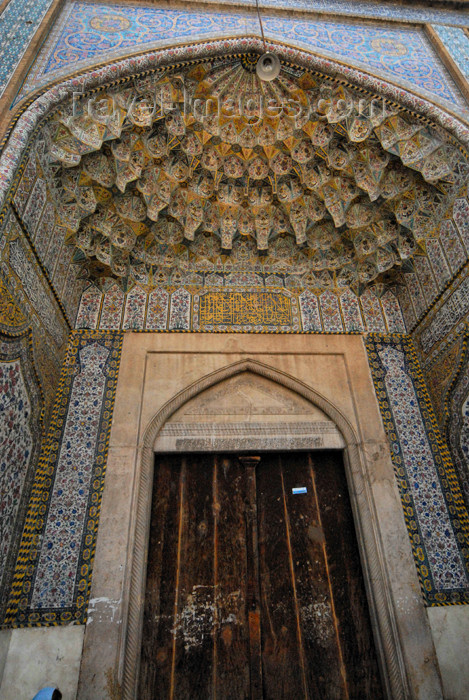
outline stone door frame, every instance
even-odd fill
[[[345,442],[344,461],[372,622],[385,691],[390,700],[398,700],[410,697],[410,692],[389,581],[385,563],[385,555],[379,534],[380,528],[374,505],[370,477],[355,430],[345,416],[329,401],[315,390],[285,373],[253,359],[245,359],[218,370],[202,378],[181,391],[163,406],[153,418],[144,433],[143,444],[140,448],[134,497],[133,546],[128,583],[127,609],[124,613],[121,644],[122,654],[122,700],[134,700],[137,686],[143,616],[143,606],[145,587],[154,464],[154,443],[161,429],[169,418],[188,401],[218,383],[243,372],[250,372],[266,378],[294,392],[322,410],[336,425]]]

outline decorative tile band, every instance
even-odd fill
[[[98,61],[114,59],[150,47],[173,45],[178,42],[259,34],[258,18],[241,10],[237,12],[214,12],[207,7],[188,10],[114,4],[75,2],[66,7],[62,16],[27,78],[20,97],[24,97],[30,91],[79,67],[91,66]],[[263,27],[267,37],[321,53],[326,56],[370,70],[378,75],[454,105],[464,103],[458,89],[421,28],[345,23],[304,16],[297,18],[293,16],[270,15],[263,13]]]
[[[85,622],[90,587],[112,416],[122,342],[121,333],[82,331],[72,332],[62,374],[49,433],[42,452],[33,488],[4,624],[13,627]]]
[[[468,545],[469,521],[458,481],[446,446],[439,433],[412,342],[409,338],[396,335],[389,336],[371,335],[365,339],[371,371],[385,429],[390,445],[392,459],[401,496],[406,522],[425,601],[430,606],[460,603],[469,603],[469,550]]]
[[[347,289],[338,294],[328,291],[316,294],[308,290],[291,290],[279,287],[284,275],[251,275],[239,273],[230,275],[212,274],[205,278],[205,286],[159,287],[148,294],[136,285],[126,295],[115,283],[104,293],[91,286],[83,293],[77,319],[77,328],[163,332],[169,331],[299,333],[320,332],[346,333],[367,331],[376,332],[406,332],[397,298],[389,291],[379,298],[369,289],[360,298]],[[267,284],[260,288],[253,285],[253,277]],[[275,281],[275,286],[269,287],[269,281]]]

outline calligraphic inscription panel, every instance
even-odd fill
[[[292,299],[284,293],[266,292],[246,292],[228,291],[226,292],[209,292],[199,297],[198,303],[195,307],[194,325],[201,329],[220,328],[227,326],[240,326],[285,327],[292,330],[298,323],[298,316],[292,307]]]

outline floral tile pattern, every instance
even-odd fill
[[[124,313],[123,330],[131,330],[143,328],[145,309],[146,295],[144,291],[138,287],[134,287],[128,294],[126,300],[126,304]]]
[[[466,250],[469,252],[469,201],[465,198],[459,198],[455,200],[453,211],[454,221],[458,230]]]
[[[344,321],[345,328],[350,331],[354,330],[361,331],[365,329],[362,315],[360,311],[360,305],[357,296],[350,290],[346,290],[340,297],[340,304]],[[401,321],[400,328],[404,330],[405,326],[401,316]],[[389,306],[387,298],[384,302],[385,306]],[[394,296],[394,303],[398,303],[396,298]],[[392,307],[393,302],[389,299],[391,306]]]
[[[397,333],[401,332],[405,325],[398,299],[395,296],[392,292],[388,291],[381,297],[381,302],[389,331],[391,333]]]
[[[314,13],[345,15],[349,17],[354,16],[375,19],[428,23],[437,23],[458,26],[469,26],[469,21],[467,13],[421,6],[414,7],[395,2],[378,3],[367,0],[314,0]],[[311,10],[311,0],[262,0],[261,7],[282,8]],[[230,0],[214,0],[218,4],[230,4]],[[238,3],[250,6],[250,0],[237,0]]]
[[[258,19],[244,13],[214,12],[209,7],[189,12],[185,10],[127,5],[76,2],[68,5],[26,80],[21,97],[30,91],[77,68],[81,68],[146,48],[209,38],[254,34],[259,32]],[[263,26],[267,37],[321,52],[329,57],[354,63],[407,86],[435,96],[449,103],[460,104],[462,100],[457,88],[421,29],[378,25],[343,23],[336,21],[269,15],[264,11]]]
[[[447,26],[433,26],[434,29],[446,47],[451,56],[466,79],[469,80],[469,37],[462,28]]]
[[[23,335],[15,338],[0,334],[0,492],[0,590],[5,591],[10,584],[33,474],[37,459],[42,436],[42,414],[44,403],[35,369],[31,348],[31,331]],[[5,600],[0,596],[0,617],[4,611]]]
[[[104,483],[107,449],[120,356],[122,336],[116,333],[76,331],[72,333],[63,370],[48,441],[42,453],[28,512],[5,622],[14,626],[85,622],[102,488]]]
[[[426,248],[429,260],[433,269],[435,277],[439,284],[440,289],[446,284],[451,277],[451,273],[447,262],[441,245],[438,239],[428,239],[426,243]]]
[[[52,0],[36,0],[32,3],[25,0],[11,0],[2,12],[0,28],[0,96],[2,95],[30,42],[43,19],[51,4]]]
[[[100,322],[100,329],[119,329],[121,325],[122,313],[123,311],[124,297],[123,293],[117,285],[113,285],[104,295],[103,306]]]
[[[419,326],[416,336],[421,350],[425,356],[429,356],[431,352],[461,324],[465,318],[469,310],[469,277],[466,269],[445,292],[430,313],[425,319],[424,323]]]
[[[155,289],[150,294],[148,300],[148,308],[145,328],[150,331],[165,330],[167,327],[167,322],[170,296],[169,292],[163,289]]]
[[[366,329],[371,332],[385,332],[385,322],[383,316],[382,308],[379,300],[369,289],[360,297],[360,301],[364,316]]]
[[[28,327],[33,329],[32,344],[33,354],[45,399],[45,424],[49,421],[66,344],[69,328],[47,282],[21,227],[12,210],[7,210],[0,224],[0,331],[15,336],[23,334]]]
[[[469,602],[469,559],[466,546],[469,520],[457,478],[446,447],[440,436],[411,341],[398,336],[367,336],[365,343],[384,425],[390,444],[392,458],[401,495],[404,513],[426,604],[434,605]]]
[[[461,335],[447,348],[434,359],[424,370],[426,384],[440,429],[444,432],[447,419],[447,400],[448,392],[459,370],[463,348],[464,335]]]
[[[440,226],[440,241],[451,269],[453,273],[457,272],[465,260],[466,259],[466,255],[455,226],[452,220],[444,220]]]

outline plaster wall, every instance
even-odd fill
[[[75,700],[84,632],[83,626],[5,630],[0,632],[0,652],[3,656],[3,661],[0,657],[0,670],[4,670],[0,678],[0,697],[4,700],[29,700],[43,687],[57,687],[61,690],[64,700]]]
[[[390,598],[388,609],[400,648],[397,658],[409,686],[400,696],[430,700],[443,697],[435,652],[427,615],[424,608],[386,440],[383,430],[361,337],[355,336],[290,336],[177,334],[173,335],[137,334],[129,333],[125,335],[119,377],[95,560],[89,616],[86,631],[78,694],[79,700],[114,697],[122,681],[127,632],[131,562],[139,524],[135,522],[144,437],[149,425],[159,410],[179,393],[204,377],[243,360],[251,359],[314,390],[338,410],[357,436],[360,459],[352,468],[362,470],[378,530],[373,535],[382,554],[386,588]],[[376,572],[369,572],[369,561],[364,563],[372,587]],[[353,493],[353,479],[351,485],[352,501],[359,502],[361,494]],[[390,640],[378,639],[384,647]],[[365,539],[371,533],[361,533],[361,537]]]
[[[467,668],[467,658],[463,651],[469,647],[469,608],[465,606],[445,606],[445,607],[428,608],[428,615],[431,627],[441,673],[445,700],[459,700],[467,697],[469,690],[469,678]]]

